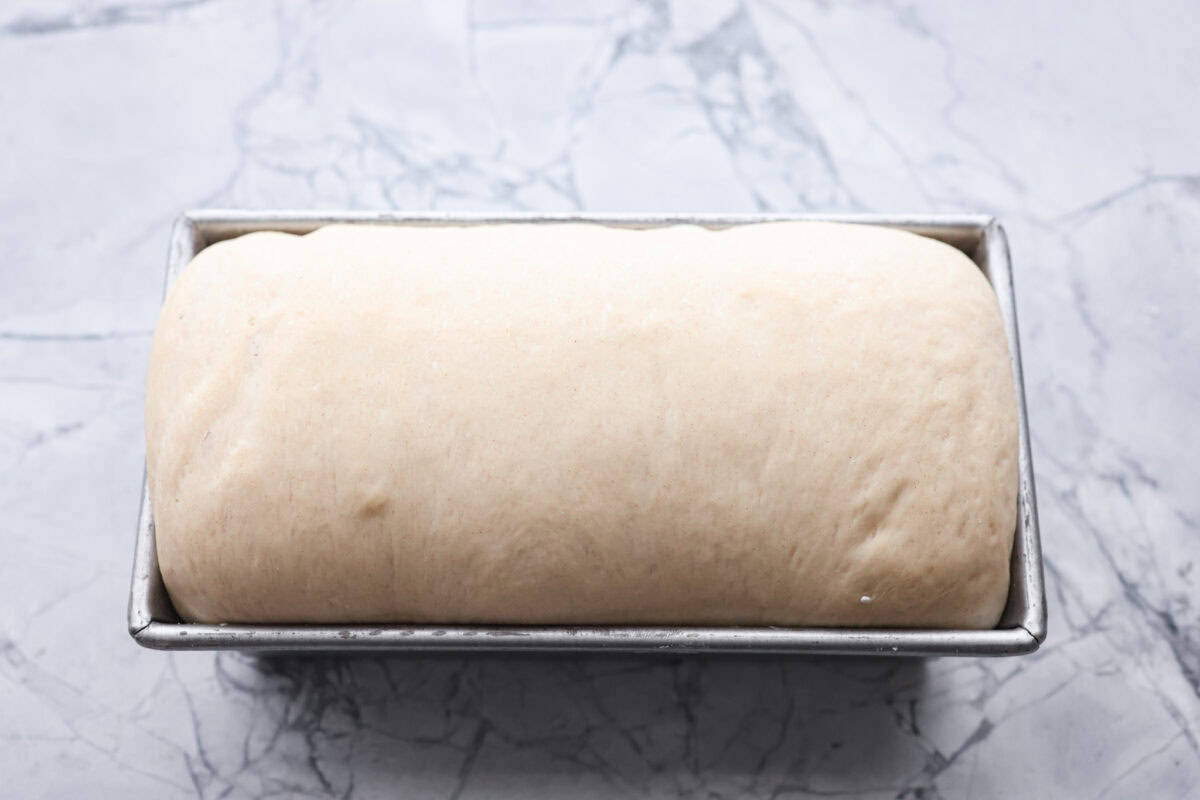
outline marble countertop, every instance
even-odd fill
[[[755,796],[1188,798],[1200,795],[1200,424],[1200,150],[1197,146],[1200,10],[1189,2],[1054,4],[695,2],[274,3],[12,0],[0,12],[0,785],[0,795],[28,797]],[[1002,219],[1012,242],[1049,588],[1050,638],[1040,652],[1024,658],[905,661],[715,658],[277,658],[145,652],[127,636],[124,615],[142,471],[142,386],[172,217],[193,207],[470,209],[982,211]]]

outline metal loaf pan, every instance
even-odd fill
[[[992,217],[982,215],[636,214],[496,214],[294,211],[193,211],[179,217],[172,232],[166,275],[167,287],[190,259],[207,245],[253,231],[270,230],[302,234],[327,224],[440,225],[579,222],[638,228],[680,224],[720,227],[780,220],[818,220],[877,225],[901,229],[947,242],[972,258],[993,285],[1006,328],[1017,394],[1020,435],[1018,515],[1011,561],[1011,583],[1007,606],[1000,625],[994,630],[860,629],[741,627],[573,626],[290,625],[196,624],[181,621],[172,606],[158,567],[151,503],[144,483],[129,606],[129,631],[140,645],[160,649],[269,651],[528,652],[627,652],[825,654],[900,656],[998,656],[1033,652],[1044,639],[1047,627],[1043,571],[1009,252],[1004,231]]]

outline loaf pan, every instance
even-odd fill
[[[195,624],[182,621],[172,607],[157,562],[153,516],[144,480],[128,613],[129,633],[144,647],[171,650],[231,650],[269,652],[564,652],[808,654],[838,654],[864,656],[996,656],[1033,652],[1046,637],[1044,582],[1009,252],[1003,228],[991,217],[982,215],[638,214],[473,214],[451,213],[205,210],[185,213],[176,221],[171,236],[164,291],[195,254],[212,243],[256,231],[282,231],[301,235],[327,224],[428,225],[582,222],[638,228],[690,223],[715,228],[772,221],[815,220],[877,225],[901,229],[949,243],[971,257],[995,289],[1008,338],[1017,395],[1020,438],[1018,514],[1012,554],[1009,598],[999,626],[991,630],[863,629],[792,627],[605,626],[357,625]]]

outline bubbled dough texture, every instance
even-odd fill
[[[207,248],[184,270],[165,303],[153,343],[147,399],[147,457],[160,564],[171,598],[184,617],[207,622],[757,623],[846,626],[993,627],[1005,606],[1016,508],[1017,421],[1009,357],[996,301],[985,278],[963,254],[937,241],[883,228],[783,221],[714,231],[688,226],[633,231],[586,224],[395,227],[331,226],[305,236],[258,232]]]

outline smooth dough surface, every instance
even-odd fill
[[[153,341],[147,399],[148,474],[162,574],[176,607],[189,620],[213,622],[677,623],[988,628],[996,624],[1006,601],[1017,492],[1017,421],[1010,359],[995,296],[979,269],[959,251],[933,240],[880,227],[781,221],[713,230],[686,225],[635,231],[590,224],[327,227],[310,234],[255,233],[208,247],[185,269],[167,297]]]

